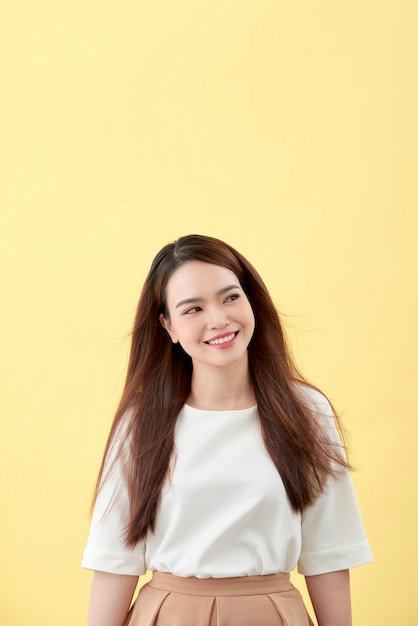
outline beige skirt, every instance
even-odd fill
[[[291,583],[289,574],[280,574],[231,578],[217,578],[199,579],[194,577],[184,578],[166,573],[154,572],[152,580],[141,588],[137,599],[130,611],[124,626],[313,626],[305,608],[301,595]]]

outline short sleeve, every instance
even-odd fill
[[[372,562],[372,556],[363,525],[349,470],[344,470],[335,478],[330,478],[326,489],[316,502],[303,513],[302,520],[302,546],[298,566],[299,573],[306,575],[316,575],[350,568]],[[337,443],[341,443],[335,423],[331,406],[324,396],[316,392],[318,396],[315,403],[325,422],[325,426],[331,439]]]
[[[82,567],[86,569],[128,575],[141,575],[145,573],[145,547],[144,542],[139,542],[132,550],[124,544],[124,532],[128,522],[129,506],[126,486],[120,468],[120,464],[115,463],[101,486],[94,509],[87,544],[83,553]]]

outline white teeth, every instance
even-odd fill
[[[230,341],[235,337],[235,333],[230,334],[230,335],[216,339],[207,342],[211,345],[217,345],[222,344],[226,342]]]

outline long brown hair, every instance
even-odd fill
[[[123,473],[129,497],[130,514],[125,536],[126,544],[132,547],[154,529],[158,500],[169,469],[174,447],[174,431],[177,417],[190,393],[191,385],[192,361],[179,344],[173,344],[159,321],[161,313],[167,318],[166,288],[169,278],[177,268],[190,261],[201,261],[225,267],[236,275],[252,307],[255,319],[255,331],[248,347],[250,375],[254,389],[265,446],[283,480],[291,506],[296,511],[302,511],[313,502],[324,489],[328,477],[347,465],[340,447],[331,443],[325,434],[316,413],[304,400],[295,382],[307,384],[294,365],[276,309],[264,283],[257,271],[237,250],[215,238],[198,235],[189,235],[165,246],[154,258],[139,300],[133,329],[131,349],[125,385],[109,436],[97,483],[95,497],[111,469],[110,459],[123,461]]]

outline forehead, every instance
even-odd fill
[[[186,297],[203,297],[207,294],[217,291],[229,285],[235,285],[240,286],[239,280],[233,272],[226,268],[218,265],[197,261],[190,261],[180,267],[173,273],[168,281],[166,290],[168,303],[175,298]]]

